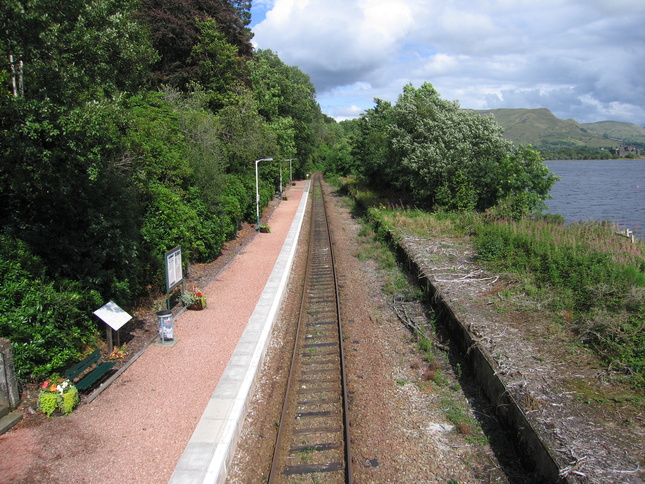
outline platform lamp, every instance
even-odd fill
[[[258,166],[258,163],[262,161],[273,161],[273,158],[267,158],[255,160],[255,174],[256,196],[256,219],[257,223],[256,226],[256,230],[260,230],[260,217],[259,204],[260,200],[259,191]]]
[[[296,158],[290,158],[292,159],[288,159],[285,161],[289,161],[290,165],[290,176],[289,183],[291,184],[293,180],[292,173],[292,161],[297,160]]]

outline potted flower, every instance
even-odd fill
[[[182,294],[180,298],[183,304],[189,309],[197,310],[201,310],[206,308],[207,304],[206,296],[199,290],[195,290],[193,286],[192,292],[187,292]]]
[[[41,386],[38,401],[38,406],[43,413],[50,417],[56,410],[60,410],[65,415],[69,415],[73,410],[79,401],[79,394],[77,389],[70,380],[59,378],[45,381]]]

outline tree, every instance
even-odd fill
[[[91,102],[68,111],[46,102],[26,103],[21,110],[15,109],[16,117],[6,134],[1,166],[6,176],[2,178],[2,205],[0,215],[3,232],[21,238],[45,262],[50,277],[76,280],[107,295],[128,298],[131,284],[137,285],[136,276],[129,270],[139,248],[138,222],[141,214],[137,190],[130,184],[127,161],[123,156],[125,144],[122,134],[125,124],[124,112],[111,102]]]
[[[251,43],[252,33],[247,26],[250,20],[250,1],[200,0],[141,0],[140,17],[151,31],[152,44],[160,55],[160,59],[153,68],[153,78],[156,85],[164,84],[184,90],[195,79],[199,71],[199,59],[193,58],[193,50],[200,42],[200,22],[214,21],[225,41],[236,48],[241,57],[251,57],[253,49]]]
[[[210,97],[210,106],[214,113],[219,109],[235,102],[236,92],[242,89],[240,81],[243,77],[243,70],[245,65],[238,56],[238,48],[228,43],[218,28],[217,24],[211,18],[201,21],[197,20],[197,25],[200,31],[199,41],[192,50],[192,54],[199,66],[195,80],[205,88]]]
[[[60,104],[68,104],[94,98],[98,95],[113,96],[122,91],[134,90],[139,86],[155,58],[155,54],[147,38],[147,33],[133,17],[135,0],[71,0],[63,2],[52,0],[12,0],[3,6],[3,24],[0,29],[0,51],[4,59],[12,58],[13,63],[3,68],[5,78],[12,78],[12,70],[21,65],[24,72],[24,96],[30,100],[48,100]],[[13,86],[5,84],[11,91]]]
[[[358,173],[366,177],[376,187],[390,187],[397,168],[389,163],[389,151],[390,141],[388,127],[393,123],[391,103],[375,98],[375,107],[368,110],[358,119],[356,133],[353,139],[352,148],[352,153]]]
[[[556,179],[542,163],[538,153],[529,148],[515,150],[510,142],[503,139],[501,127],[491,117],[483,117],[473,112],[460,109],[457,102],[443,100],[430,83],[424,83],[419,89],[407,84],[395,107],[379,102],[361,118],[359,133],[354,149],[362,159],[364,172],[374,185],[397,190],[410,195],[415,203],[428,208],[485,210],[510,197],[521,199],[524,212],[538,208]]]
[[[356,168],[354,164],[354,159],[351,154],[350,132],[352,132],[355,125],[354,121],[345,121],[338,123],[332,118],[323,115],[323,123],[320,124],[318,131],[318,147],[315,154],[316,158],[324,162],[325,172],[345,176],[352,174],[356,172]]]
[[[322,119],[320,108],[315,99],[315,89],[308,76],[296,67],[285,65],[277,55],[269,50],[259,50],[253,60],[249,62],[249,67],[251,87],[258,104],[258,111],[274,126],[280,128],[290,123],[293,128],[293,141],[297,155],[297,168],[308,162],[314,150],[316,143],[316,126]],[[281,135],[284,141],[284,130]]]

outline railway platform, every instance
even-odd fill
[[[171,484],[224,483],[234,453],[235,445],[240,434],[249,400],[270,339],[272,327],[278,315],[288,282],[306,209],[309,190],[309,181],[302,181],[289,188],[289,201],[276,210],[269,221],[271,234],[257,236],[205,290],[210,305],[216,304],[220,313],[233,314],[240,319],[239,300],[236,295],[245,294],[245,299],[257,300],[250,318],[232,324],[232,337],[237,338],[236,332],[242,323],[244,329],[222,374],[212,376],[219,381],[170,478]],[[258,274],[257,280],[249,281],[247,270],[237,271],[241,276],[229,275],[226,271],[236,272],[232,264],[244,264],[253,267],[273,267],[267,279]],[[262,246],[269,236],[273,242],[284,240],[276,257]],[[198,319],[207,316],[207,312],[191,311],[185,316]],[[252,281],[255,288],[263,285],[261,292],[254,295],[247,294]],[[227,338],[226,333],[217,337]],[[181,318],[178,323],[182,326]]]

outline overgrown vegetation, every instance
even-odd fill
[[[560,218],[551,216],[508,220],[493,217],[489,214],[451,213],[432,214],[416,210],[373,208],[368,213],[384,227],[393,229],[397,233],[417,234],[429,237],[444,235],[463,237],[466,233],[471,235],[478,259],[492,270],[517,282],[522,295],[544,302],[545,308],[566,316],[559,321],[568,333],[575,334],[578,342],[589,348],[601,357],[609,369],[620,373],[635,387],[645,390],[645,243],[617,235],[615,227],[608,223],[596,222],[577,223],[565,226]]]
[[[537,220],[497,221],[481,224],[477,229],[476,245],[479,256],[496,270],[516,274],[530,274],[530,279],[525,283],[552,294],[552,309],[570,310],[572,315],[572,327],[581,342],[596,351],[605,361],[609,367],[624,372],[637,387],[645,388],[645,244],[641,241],[632,242],[626,238],[616,235],[616,228],[607,223],[580,223],[567,226]]]
[[[96,335],[93,324],[88,314],[102,304],[99,292],[84,290],[78,282],[62,280],[55,283],[46,279],[44,266],[41,260],[30,252],[26,244],[6,236],[0,236],[0,329],[0,334],[10,336],[18,376],[25,379],[43,377],[49,375],[75,357],[87,347],[96,344]]]
[[[0,317],[0,336],[10,338],[20,378],[40,378],[69,364],[99,342],[93,311],[110,299],[127,310],[140,301],[150,300],[163,289],[163,253],[180,244],[184,262],[201,262],[215,259],[226,240],[234,236],[243,221],[255,221],[254,160],[270,157],[276,162],[260,164],[260,202],[263,207],[279,189],[280,170],[289,166],[284,159],[291,158],[295,178],[309,172],[320,125],[329,121],[321,114],[310,79],[296,67],[287,66],[272,51],[254,51],[250,41],[250,1],[142,0],[86,0],[52,1],[11,0],[0,7],[0,56],[6,61],[0,67],[0,225],[2,313]]]

